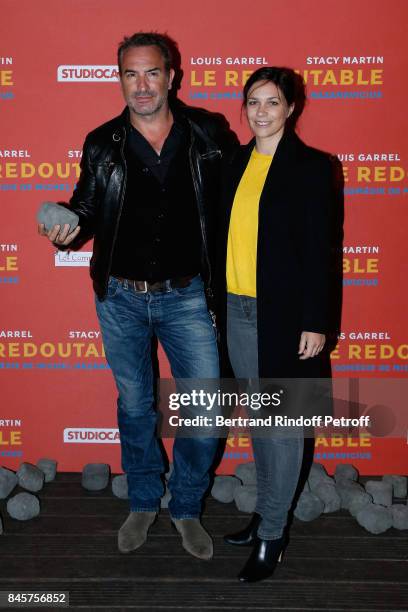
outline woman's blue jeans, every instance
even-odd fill
[[[303,434],[300,430],[296,433],[292,431],[289,437],[284,437],[271,433],[271,437],[252,437],[252,443],[257,475],[257,504],[255,510],[262,518],[258,531],[258,536],[263,539],[270,540],[280,538],[287,523],[288,513],[293,501],[299,478],[303,455]],[[250,379],[259,379],[258,368],[257,313],[256,298],[232,294],[228,294],[227,325],[227,334],[228,350],[231,363],[236,378]]]
[[[127,476],[131,511],[158,511],[164,490],[162,479],[164,463],[156,436],[157,414],[155,409],[153,372],[151,354],[151,342],[153,335],[157,336],[169,360],[174,378],[187,379],[219,379],[219,364],[215,334],[207,307],[201,277],[196,275],[188,287],[175,289],[168,284],[163,292],[145,293],[135,291],[130,283],[110,277],[107,296],[102,302],[96,297],[96,307],[108,363],[111,367],[119,394],[118,401],[118,423],[120,433],[123,469]],[[173,518],[196,518],[200,515],[202,498],[209,485],[209,472],[219,440],[215,436],[211,438],[199,437],[184,438],[176,437],[173,448],[173,460],[174,470],[169,481],[171,496],[169,510]]]

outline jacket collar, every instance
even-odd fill
[[[129,110],[127,106],[126,106],[120,115],[116,117],[114,128],[112,134],[112,140],[117,144],[121,142],[126,136],[126,128],[129,121]]]
[[[130,128],[130,112],[128,106],[125,106],[121,114],[117,116],[116,120],[116,124],[112,133],[112,137],[115,142],[119,142],[126,134]],[[182,106],[176,102],[169,101],[171,111],[173,115],[174,121],[186,127],[190,126],[188,120],[182,112]]]

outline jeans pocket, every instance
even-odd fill
[[[193,297],[202,294],[204,295],[204,284],[199,274],[193,278],[188,286],[184,287],[174,288],[173,290],[174,294],[180,297]]]
[[[116,294],[120,286],[120,281],[116,278],[111,276],[109,278],[107,290],[107,298],[113,298]]]

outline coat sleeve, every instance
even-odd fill
[[[305,165],[302,184],[303,214],[303,222],[301,248],[302,330],[307,331],[326,334],[328,330],[329,310],[330,236],[330,224],[331,212],[334,205],[334,186],[331,161],[328,156],[322,154]]]
[[[192,115],[192,119],[199,131],[203,131],[212,142],[217,145],[222,153],[222,156],[225,161],[230,162],[233,156],[239,147],[239,141],[235,132],[231,130],[229,123],[223,115],[219,113],[205,111],[201,111],[199,115]]]
[[[239,141],[235,133],[231,129],[229,124],[225,118],[222,116],[215,124],[215,132],[213,138],[220,148],[222,152],[223,164],[230,163],[233,156],[239,148]]]
[[[80,248],[89,240],[93,237],[94,233],[98,203],[95,171],[92,162],[92,146],[88,135],[85,141],[80,166],[80,176],[72,196],[68,204],[59,203],[78,215],[79,219],[80,232],[74,241],[67,246],[63,247],[56,245],[60,250],[76,250]]]

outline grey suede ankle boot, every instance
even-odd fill
[[[200,559],[207,560],[211,559],[213,555],[213,543],[210,536],[201,524],[199,518],[174,519],[173,517],[172,522],[175,529],[179,532],[182,537],[182,544],[184,549],[192,555]]]
[[[118,534],[118,550],[123,553],[128,553],[140,547],[146,541],[149,528],[152,524],[157,516],[157,512],[130,512],[130,513],[126,520],[121,527]]]

